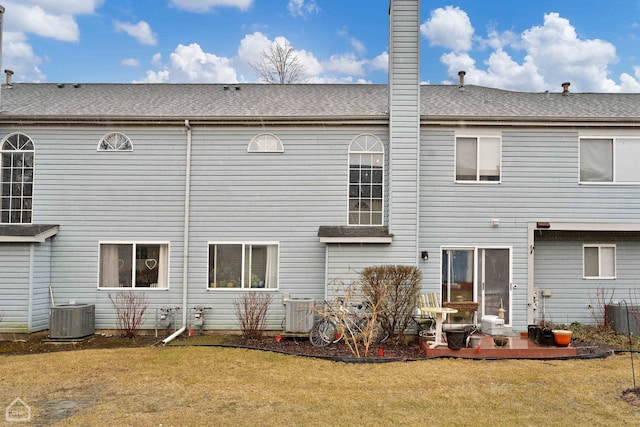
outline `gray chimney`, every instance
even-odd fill
[[[3,25],[3,21],[5,9],[4,7],[0,5],[0,69],[3,69],[1,68],[2,62],[2,45]],[[0,98],[0,107],[1,105],[1,96]]]
[[[416,239],[418,229],[416,213],[418,209],[417,203],[419,191],[416,177],[420,167],[418,154],[420,145],[420,71],[419,67],[420,33],[420,0],[390,0],[389,74],[389,157],[388,202],[388,231],[394,235],[394,245],[398,250],[397,262],[411,264],[417,262]]]
[[[7,86],[11,86],[12,82],[12,77],[14,73],[12,70],[6,69],[4,71],[6,75],[6,84]]]
[[[565,82],[561,85],[563,89],[562,95],[567,96],[569,95],[569,90],[570,82]]]

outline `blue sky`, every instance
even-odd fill
[[[14,82],[98,82],[102,83],[159,82],[169,83],[206,82],[216,83],[257,82],[258,77],[249,66],[269,44],[287,42],[294,47],[306,69],[306,81],[312,83],[385,83],[387,79],[388,35],[388,0],[0,0],[5,9],[2,68],[14,70]],[[466,70],[466,83],[523,91],[560,91],[562,82],[571,81],[571,91],[592,92],[640,92],[640,0],[609,0],[515,1],[481,0],[452,1],[422,0],[421,5],[421,81],[436,84],[456,82],[458,70]]]

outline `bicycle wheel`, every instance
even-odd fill
[[[383,342],[385,342],[389,337],[389,333],[383,328],[381,323],[378,321],[376,321],[375,326],[373,333],[372,341],[377,344]]]
[[[359,330],[361,331],[364,339],[365,334],[371,332],[371,343],[376,344],[386,341],[389,337],[388,332],[384,329],[379,321],[376,321],[373,330],[369,331],[369,326],[370,319],[366,318],[363,318],[358,321]]]
[[[312,345],[318,347],[324,347],[329,345],[336,340],[336,328],[334,323],[326,319],[321,319],[315,323],[311,330],[309,335],[309,339]]]

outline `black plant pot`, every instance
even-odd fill
[[[529,339],[537,343],[539,339],[540,334],[542,330],[542,327],[538,325],[528,325],[528,339]]]
[[[543,328],[545,329],[541,329],[538,341],[539,344],[545,346],[552,346],[555,344],[554,335],[551,329]]]
[[[466,346],[467,331],[460,329],[455,330],[450,330],[446,331],[447,344],[449,349],[455,350],[459,350],[463,347],[467,347]]]

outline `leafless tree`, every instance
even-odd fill
[[[298,83],[305,80],[305,68],[294,48],[285,40],[283,44],[275,40],[270,46],[261,53],[259,60],[254,63],[249,64],[253,70],[257,73],[264,82],[272,84],[285,84]]]

